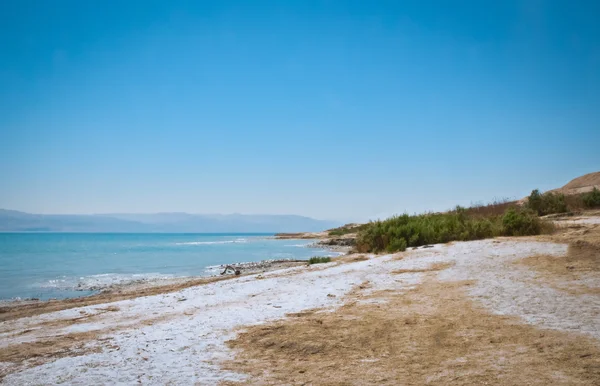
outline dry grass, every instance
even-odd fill
[[[589,227],[586,232],[582,233],[573,241],[569,245],[568,251],[566,255],[557,257],[553,256],[539,255],[533,256],[517,261],[517,263],[522,264],[535,271],[537,281],[541,284],[551,285],[553,287],[574,294],[600,294],[600,228],[596,227]],[[595,286],[583,285],[581,280],[598,283]],[[562,239],[563,234],[554,236]]]
[[[476,204],[469,207],[465,209],[466,214],[470,216],[479,216],[484,217],[499,216],[503,215],[508,208],[514,207],[518,207],[518,201],[514,200],[504,199],[498,199],[493,202],[485,205],[480,204]]]
[[[12,365],[0,368],[0,383],[6,375],[22,369],[41,365],[68,356],[78,356],[101,351],[103,347],[118,348],[110,344],[110,338],[100,340],[98,331],[92,331],[88,332],[74,333],[60,336],[48,337],[42,340],[38,340],[4,347],[0,349],[0,362],[10,363]],[[103,345],[88,345],[91,341],[103,343]]]
[[[116,324],[103,329],[84,332],[39,336],[34,340],[14,344],[0,348],[0,362],[10,363],[12,365],[0,369],[0,381],[7,375],[14,372],[48,363],[64,357],[78,356],[101,351],[105,349],[116,350],[121,349],[112,343],[113,338],[107,336],[131,328],[129,324],[120,325]],[[43,322],[35,325],[33,329],[22,330],[18,335],[23,335],[43,331],[49,334],[67,326],[72,326],[78,323],[86,323],[92,321],[96,317],[109,312],[119,312],[119,307],[110,306],[99,310],[100,312],[93,314],[82,313],[81,317]],[[175,315],[161,315],[159,316],[138,321],[139,325],[147,326],[167,322]]]
[[[34,359],[38,362],[45,362],[68,356],[72,356],[81,355],[90,351],[85,348],[85,345],[92,340],[98,339],[98,331],[92,331],[90,332],[74,333],[60,336],[50,337],[32,342],[27,342],[9,346],[0,349],[0,362],[8,362],[19,363],[25,360],[30,360]]]
[[[547,241],[560,243],[564,243],[587,242],[593,244],[600,244],[600,225],[596,224],[571,224],[558,221],[556,223],[554,232],[547,235],[536,236],[535,239],[542,241]],[[571,217],[566,217],[567,219],[571,220]],[[600,212],[596,215],[600,217]]]
[[[348,255],[344,255],[332,258],[332,261],[336,262],[349,263],[362,261],[369,260],[369,259],[366,255],[360,254],[350,254]]]
[[[582,274],[591,273],[600,273],[600,245],[597,245],[582,241],[578,241],[569,245],[567,255],[558,257],[554,256],[537,255],[526,258],[519,261],[521,263],[529,266],[541,273],[545,274],[545,277],[551,276],[566,279],[576,279],[580,278]]]
[[[441,262],[439,263],[435,263],[425,268],[405,269],[403,269],[395,270],[391,272],[392,274],[415,273],[422,273],[427,272],[440,271],[448,268],[454,265],[454,262]]]
[[[591,385],[600,383],[600,349],[597,342],[577,335],[540,329],[524,324],[510,317],[493,315],[473,304],[465,295],[466,282],[441,283],[430,280],[414,289],[403,294],[386,295],[386,304],[371,304],[351,303],[332,313],[307,313],[270,324],[251,327],[228,344],[238,352],[236,358],[225,365],[230,369],[250,374],[249,384],[282,384],[363,385],[367,384],[406,385],[432,384],[437,385],[509,384],[514,385],[547,385],[552,384]]]

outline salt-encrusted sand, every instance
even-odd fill
[[[440,268],[433,272],[439,282],[472,281],[467,294],[492,314],[513,315],[524,324],[582,335],[594,341],[600,340],[600,296],[592,294],[576,294],[565,292],[535,280],[536,273],[516,261],[538,255],[559,258],[567,253],[567,244],[537,241],[533,238],[516,240],[500,239],[436,245],[432,248],[412,250],[394,255],[347,257],[341,261],[310,266],[302,266],[197,285],[172,292],[77,308],[0,322],[0,374],[6,374],[2,382],[7,385],[52,383],[83,384],[141,383],[146,384],[214,384],[220,381],[252,381],[246,373],[222,365],[236,355],[225,343],[245,327],[275,321],[307,310],[334,311],[350,299],[361,302],[355,295],[358,290],[367,302],[378,302],[372,297],[384,291],[403,292],[420,285],[429,268],[437,263]]]

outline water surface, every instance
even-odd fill
[[[218,273],[218,266],[223,264],[274,259],[305,259],[315,255],[328,255],[326,251],[305,247],[311,240],[277,240],[270,238],[268,234],[157,234],[153,233],[137,234],[111,233],[0,233],[0,299],[31,298],[49,299],[88,295],[109,285],[141,280],[158,280],[166,278],[210,275]]]

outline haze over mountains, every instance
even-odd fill
[[[208,233],[259,232],[289,232],[320,231],[341,225],[339,222],[319,220],[297,215],[254,215],[232,214],[227,215],[217,214],[208,215],[180,213],[134,214],[71,215],[49,215],[33,214],[17,211],[0,209],[0,231],[11,232],[25,231],[34,232],[188,232]]]

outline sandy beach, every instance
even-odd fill
[[[143,290],[136,294],[92,299],[91,303],[23,306],[5,314],[0,325],[0,377],[5,385],[62,383],[71,384],[279,384],[315,384],[415,383],[448,384],[460,374],[461,384],[490,381],[502,375],[508,385],[517,380],[534,384],[596,384],[600,378],[600,271],[597,260],[567,262],[576,252],[574,245],[599,240],[598,216],[557,221],[562,230],[555,236],[507,238],[445,244],[388,255],[346,255],[326,264],[302,265],[272,271]],[[554,273],[545,268],[548,260],[574,267]],[[420,356],[425,348],[431,357],[427,361]]]

